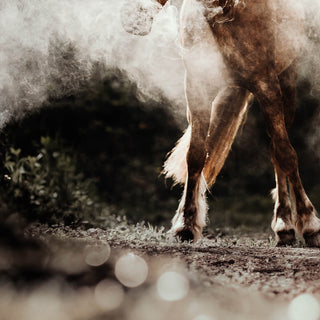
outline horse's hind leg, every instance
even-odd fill
[[[308,198],[300,181],[300,179],[296,179],[289,179],[290,191],[291,196],[295,201],[294,205],[296,210],[295,222],[297,231],[303,236],[308,246],[320,246],[320,221],[316,216],[316,211]],[[291,126],[294,116],[295,92],[295,84],[297,76],[296,73],[296,65],[294,64],[282,74],[279,77],[281,88],[283,95],[285,118],[287,129]]]
[[[282,171],[276,161],[272,161],[274,162],[275,177],[276,183],[276,188],[272,191],[272,195],[275,203],[274,210],[274,214],[271,225],[273,231],[274,231],[277,243],[278,247],[279,246],[295,243],[295,228],[292,219],[292,210],[288,188],[287,182],[287,178],[286,174]]]
[[[315,214],[315,210],[307,196],[302,185],[301,180],[299,175],[297,154],[291,144],[287,132],[285,120],[283,99],[280,86],[280,81],[275,73],[262,78],[260,81],[257,81],[253,89],[255,94],[259,101],[266,120],[267,128],[271,138],[272,158],[274,162],[283,172],[288,177],[295,200],[295,205],[297,213],[297,219],[295,223],[297,231],[303,235],[306,241],[309,246],[320,246],[320,223]]]
[[[295,243],[295,228],[293,223],[292,210],[292,205],[288,188],[288,183],[286,174],[282,171],[277,163],[276,159],[273,158],[273,152],[271,152],[271,157],[274,167],[276,184],[276,188],[271,192],[275,203],[274,214],[271,225],[273,231],[274,231],[278,247],[279,246]],[[291,126],[294,118],[295,108],[297,69],[296,63],[294,63],[278,76],[282,93],[283,109],[285,123],[287,131]]]

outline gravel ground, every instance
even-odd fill
[[[50,227],[39,224],[27,226],[23,237],[21,233],[2,232],[0,250],[0,319],[140,319],[190,319],[194,320],[227,319],[320,319],[320,294],[319,249],[312,249],[299,246],[294,247],[275,248],[269,234],[239,234],[230,236],[212,235],[194,244],[181,243],[156,236],[146,236],[141,230],[129,235],[126,229],[106,230],[95,228],[72,228],[61,226]]]

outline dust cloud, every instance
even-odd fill
[[[40,106],[50,97],[61,97],[71,94],[87,84],[97,63],[108,69],[116,68],[124,72],[130,80],[136,83],[142,97],[156,100],[163,96],[172,101],[173,105],[184,105],[183,81],[184,73],[178,42],[178,10],[176,6],[168,5],[155,17],[151,33],[144,37],[133,35],[126,32],[121,25],[120,15],[124,0],[1,0],[0,8],[0,128],[13,117],[19,117]]]
[[[183,0],[170,0],[161,10],[148,0],[135,0],[145,3],[147,8],[153,9],[154,15],[146,10],[141,10],[137,19],[132,19],[131,23],[153,22],[151,32],[143,37],[127,33],[121,25],[121,15],[125,4],[134,1],[117,0],[1,0],[0,8],[0,127],[3,127],[12,117],[21,117],[27,112],[39,107],[50,97],[61,97],[69,94],[88,84],[97,63],[106,67],[119,69],[125,73],[129,79],[137,84],[141,98],[149,98],[157,100],[164,96],[172,103],[171,107],[183,109],[185,102],[183,86],[184,80],[184,72],[179,41],[179,10]],[[296,0],[302,3],[307,16],[305,46],[300,66],[300,77],[308,79],[311,84],[311,94],[320,96],[320,63],[319,59],[320,39],[320,5],[317,0]],[[314,119],[313,126],[319,127],[319,120]]]

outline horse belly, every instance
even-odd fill
[[[233,70],[235,76],[242,83],[254,82],[264,74],[266,76],[271,66],[275,65],[275,71],[279,74],[292,64],[293,61],[299,57],[303,41],[304,28],[303,23],[303,12],[298,3],[299,0],[289,0],[284,2],[283,0],[246,0],[243,5],[238,7],[233,19],[225,23],[217,23],[212,26],[213,33],[225,60],[230,70]]]
[[[281,0],[271,0],[270,4],[274,17],[273,21],[275,25],[275,58],[276,68],[279,73],[283,71],[295,60],[299,57],[303,46],[304,38],[304,12],[303,8],[298,0],[289,0],[285,1]]]

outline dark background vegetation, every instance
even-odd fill
[[[5,127],[1,134],[1,220],[19,219],[36,220],[50,224],[61,222],[68,224],[86,223],[93,224],[111,215],[125,215],[132,222],[146,221],[156,225],[168,225],[176,209],[182,189],[178,186],[173,187],[171,181],[167,181],[160,175],[164,159],[181,135],[181,127],[186,127],[184,116],[172,115],[173,106],[164,98],[159,102],[152,101],[142,102],[137,99],[137,88],[118,70],[101,70],[97,68],[91,79],[75,91],[67,94],[61,98],[51,97],[42,107],[19,120],[14,120]],[[272,203],[269,192],[275,183],[269,156],[269,141],[259,107],[255,101],[250,111],[246,123],[239,133],[225,166],[209,196],[211,224],[218,228],[224,225],[232,227],[255,226],[267,228],[272,216]],[[319,100],[311,95],[310,83],[305,79],[299,79],[296,119],[290,134],[291,138],[300,158],[300,170],[305,187],[315,205],[320,208],[319,158],[309,146],[306,137],[310,131],[310,122],[319,111]]]

